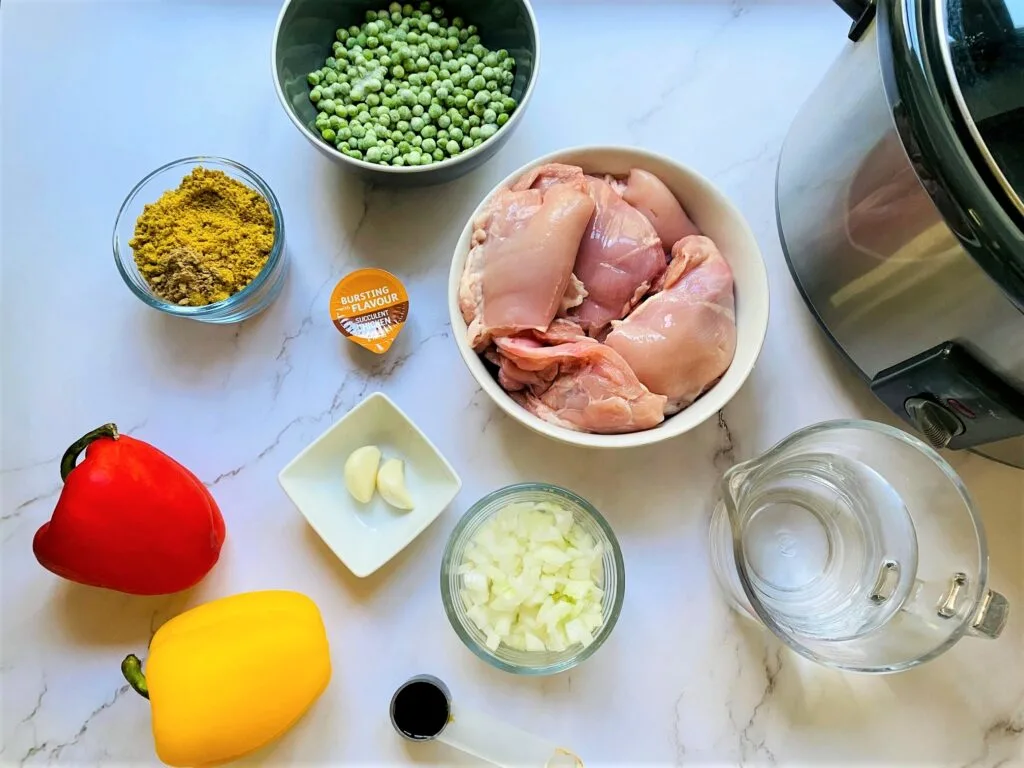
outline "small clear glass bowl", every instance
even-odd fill
[[[113,231],[113,249],[116,265],[125,283],[137,297],[150,307],[173,315],[210,323],[226,324],[240,322],[264,310],[281,293],[287,270],[284,222],[279,203],[268,185],[251,169],[225,158],[198,156],[173,161],[151,172],[132,189],[119,210]],[[275,230],[274,242],[266,265],[253,281],[239,292],[222,301],[202,306],[183,306],[164,300],[154,293],[138,269],[129,242],[134,235],[135,225],[145,206],[156,201],[164,192],[178,188],[183,178],[198,167],[219,170],[256,191],[266,199],[273,215]]]
[[[449,539],[442,559],[441,576],[442,601],[451,625],[464,644],[481,659],[502,670],[516,674],[537,676],[554,674],[571,669],[594,654],[609,636],[618,619],[624,598],[625,582],[624,564],[619,544],[609,524],[591,504],[571,491],[557,486],[541,483],[524,483],[504,487],[489,494],[472,506],[460,520]],[[518,651],[502,644],[493,652],[485,644],[485,637],[468,616],[460,593],[464,579],[457,572],[467,546],[481,525],[509,504],[520,502],[543,502],[551,502],[571,511],[575,521],[603,547],[603,581],[600,585],[604,590],[602,609],[603,624],[588,647],[578,643],[561,652]]]

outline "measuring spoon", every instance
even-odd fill
[[[583,768],[583,761],[572,751],[484,714],[453,705],[451,694],[446,685],[436,677],[423,674],[409,679],[398,688],[391,700],[390,717],[393,727],[406,740],[421,742],[437,740],[485,761],[507,768]]]

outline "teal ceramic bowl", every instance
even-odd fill
[[[502,147],[523,118],[538,75],[540,59],[540,46],[535,16],[528,0],[436,0],[450,18],[458,15],[479,28],[483,44],[492,50],[506,48],[517,61],[511,96],[519,102],[510,119],[488,141],[455,157],[426,166],[396,167],[370,163],[348,157],[324,141],[314,127],[317,111],[309,99],[308,73],[322,66],[330,54],[338,27],[362,23],[366,11],[387,8],[389,0],[286,0],[279,15],[273,38],[273,76],[278,97],[290,120],[314,147],[327,157],[372,182],[404,186],[419,186],[446,182],[463,175],[484,163]]]

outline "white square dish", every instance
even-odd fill
[[[359,577],[369,576],[390,560],[433,522],[454,498],[461,487],[461,480],[451,466],[430,441],[384,393],[377,392],[370,395],[331,426],[282,469],[278,477],[280,485],[311,526],[352,573]],[[406,484],[416,507],[409,511],[398,510],[387,504],[377,492],[367,504],[358,503],[347,491],[344,480],[344,464],[351,452],[365,445],[378,445],[385,459],[398,458],[405,462]]]

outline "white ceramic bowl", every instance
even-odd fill
[[[365,578],[390,560],[433,522],[454,498],[462,485],[459,477],[433,444],[389,398],[379,392],[371,395],[341,418],[290,462],[278,475],[281,486],[315,531],[354,575]],[[360,504],[348,493],[344,481],[344,463],[353,450],[370,444],[379,446],[385,458],[401,458],[405,463],[406,484],[415,504],[414,510],[403,511],[390,507],[377,492],[368,504]]]
[[[766,270],[759,247],[744,217],[709,181],[694,171],[664,156],[629,147],[596,146],[565,149],[537,159],[513,172],[489,193],[467,221],[456,246],[449,278],[448,300],[453,334],[464,362],[481,387],[500,408],[513,418],[539,433],[570,444],[599,448],[620,448],[651,444],[688,432],[718,412],[737,392],[751,371],[759,355],[767,329],[769,312],[769,290]],[[493,194],[533,167],[552,162],[580,165],[587,173],[625,175],[632,168],[642,168],[656,175],[673,191],[697,226],[716,243],[733,271],[736,303],[737,346],[733,362],[722,378],[696,402],[652,429],[628,434],[602,435],[573,431],[544,421],[520,406],[502,389],[483,361],[466,341],[467,327],[458,305],[459,285],[469,250],[474,221]]]

